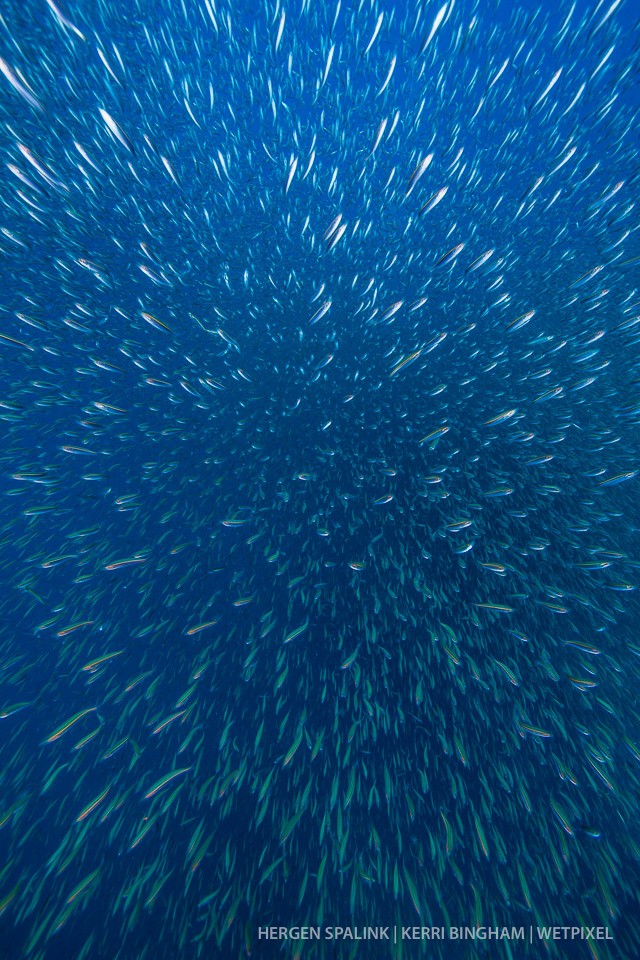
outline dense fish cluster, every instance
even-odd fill
[[[289,957],[532,957],[637,958],[640,954],[640,651],[639,618],[640,320],[638,24],[631,0],[526,4],[464,0],[417,2],[144,0],[10,0],[0,17],[0,279],[2,623],[0,643],[0,955],[4,960]],[[257,931],[272,924],[509,927],[560,924],[607,928],[612,940],[565,943],[262,941]]]

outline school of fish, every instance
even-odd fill
[[[182,958],[564,957],[635,960],[640,956],[640,604],[640,221],[640,31],[631,0],[574,0],[516,5],[503,0],[327,0],[161,0],[152,7],[142,0],[10,0],[0,10],[0,511],[0,957],[4,960],[160,960]],[[610,929],[612,940],[538,944],[264,942],[260,927],[341,923],[489,927],[569,923]]]

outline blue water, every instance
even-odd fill
[[[640,955],[638,795],[640,763],[638,596],[639,453],[638,16],[632,4],[392,4],[52,3],[5,3],[0,22],[0,144],[3,166],[0,229],[0,463],[0,958],[509,957],[636,958]],[[390,941],[328,940],[337,927],[389,927]],[[318,927],[317,942],[263,936],[272,927]],[[402,940],[402,927],[444,928],[444,939]],[[546,943],[538,928],[578,927],[578,935]],[[501,933],[489,940],[455,938],[457,927]]]

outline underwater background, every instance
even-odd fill
[[[553,957],[636,960],[640,955],[640,550],[639,10],[631,0],[511,4],[506,0],[223,2],[3,0],[0,20],[0,960],[224,958]],[[264,934],[272,927],[319,929],[314,942]],[[581,931],[558,941],[539,931],[562,924]],[[428,929],[428,939],[402,938],[402,926]]]

